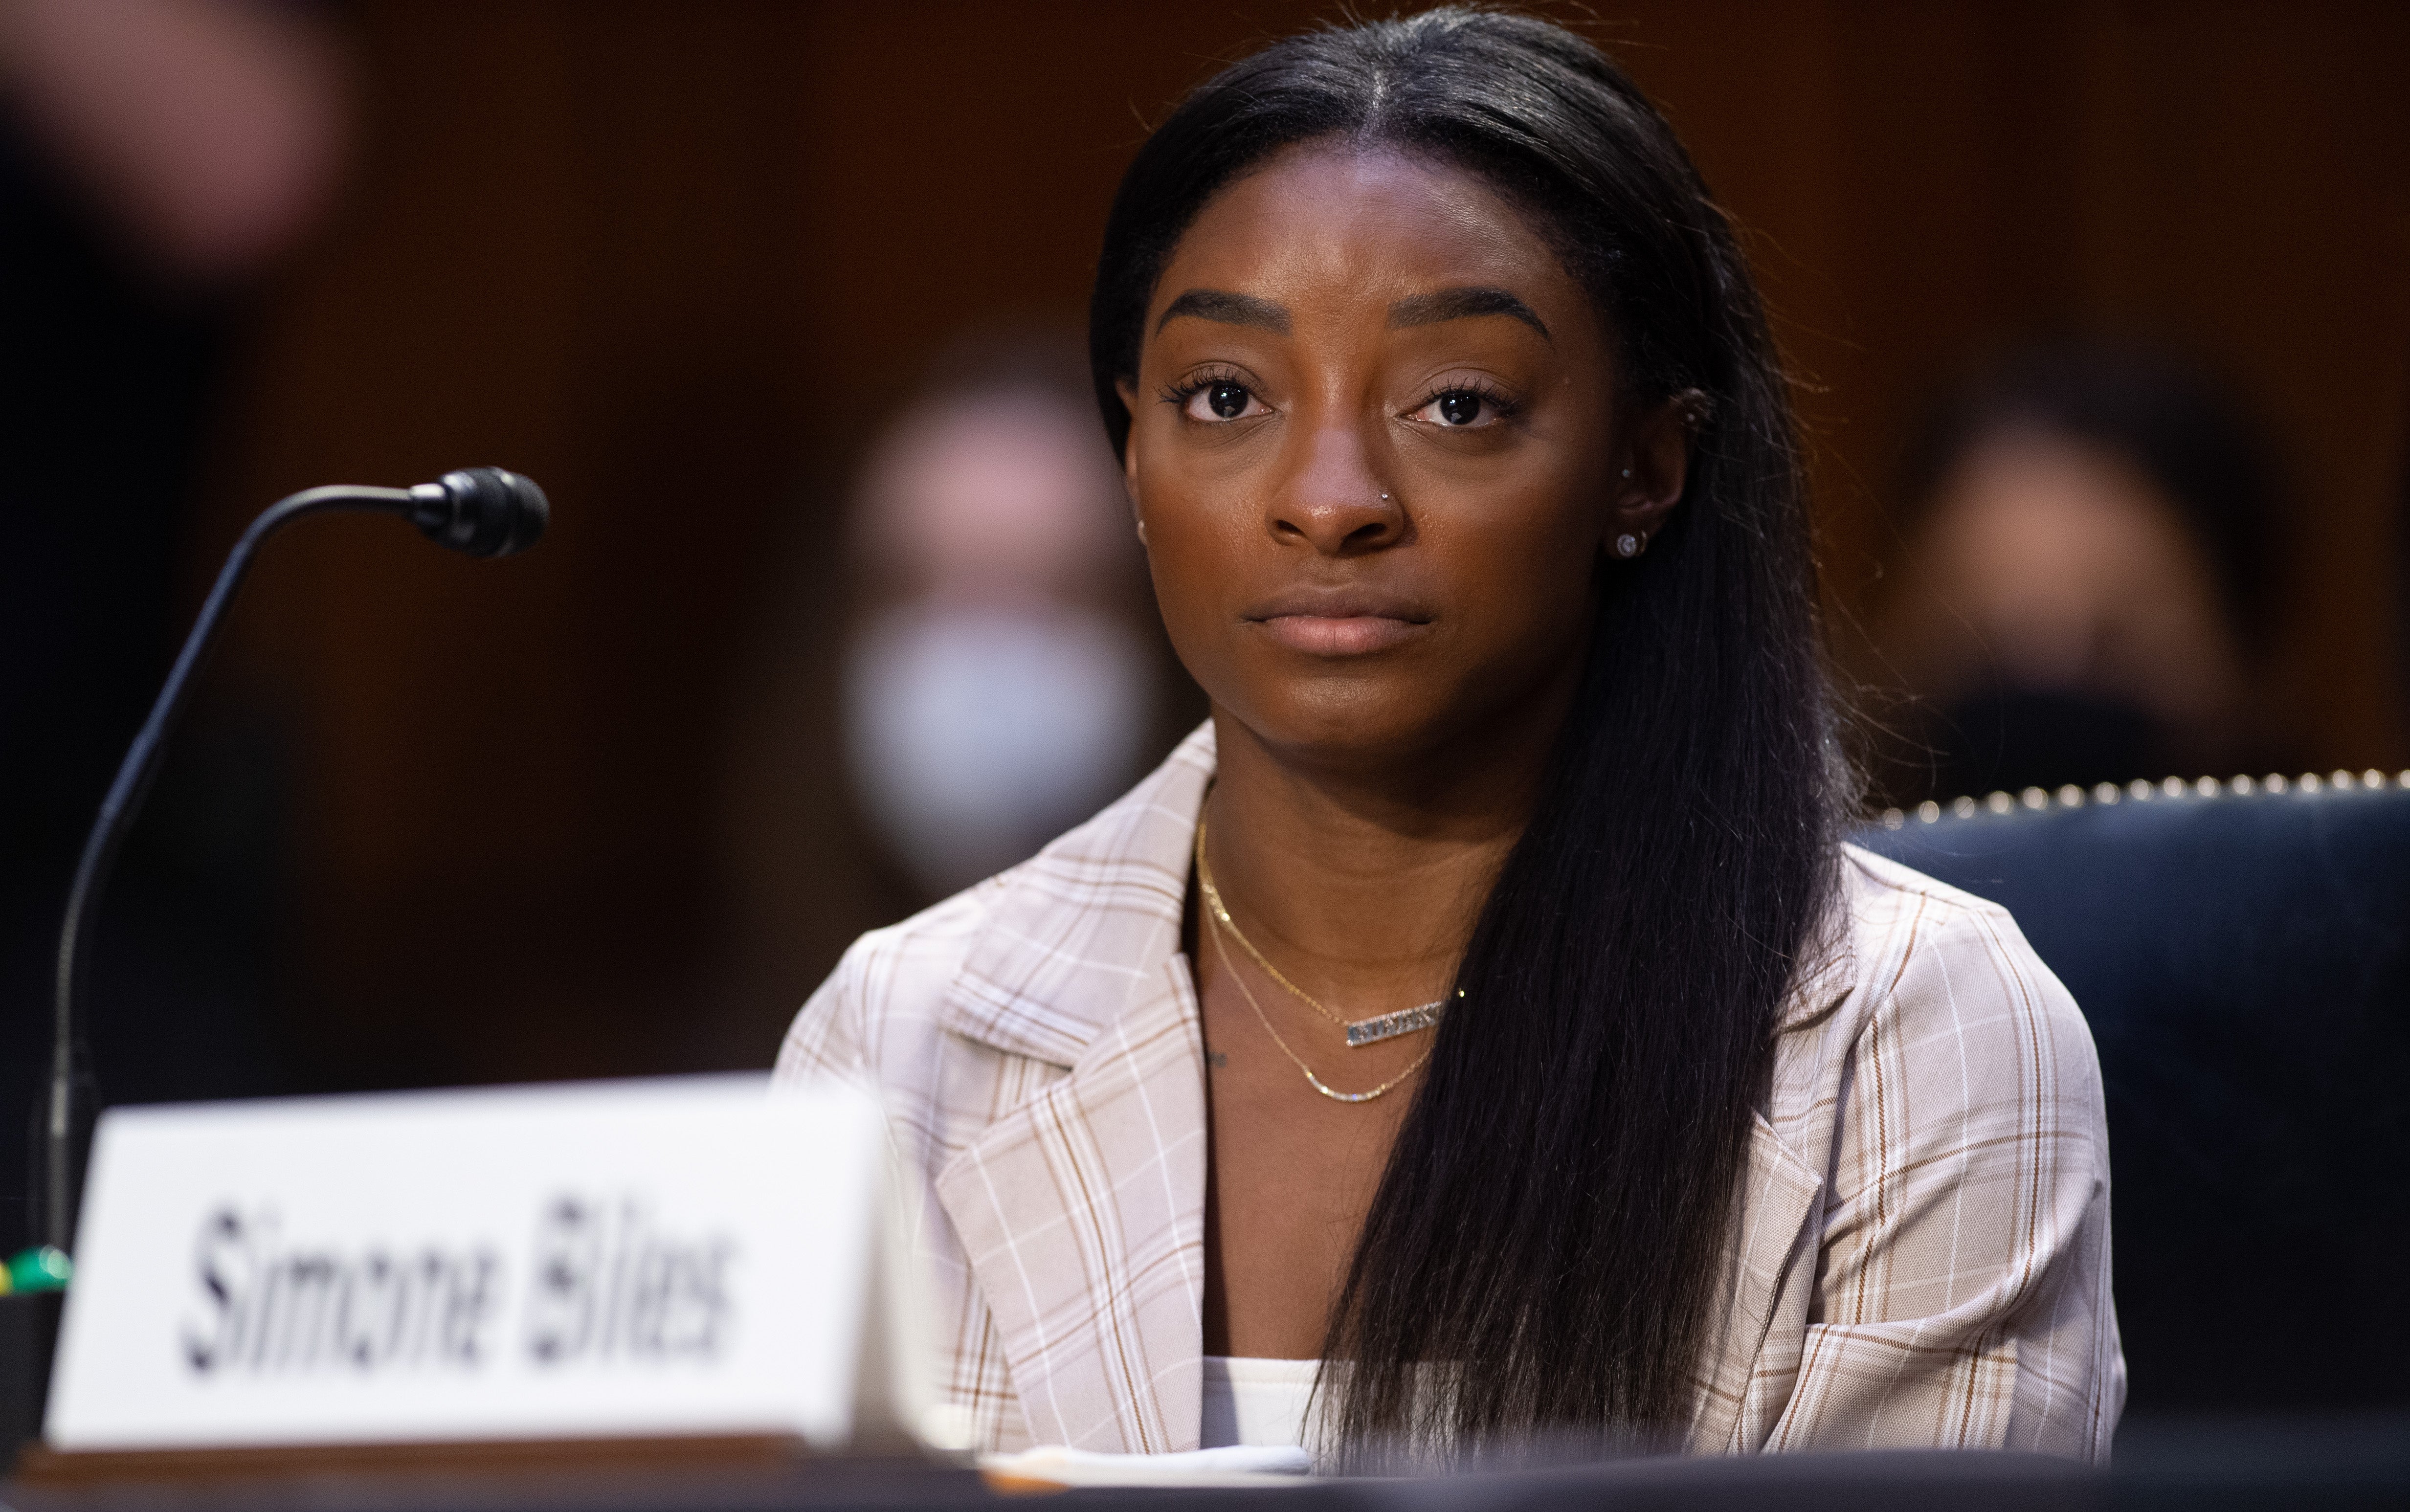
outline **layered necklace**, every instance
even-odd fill
[[[1224,967],[1277,1048],[1297,1067],[1316,1092],[1338,1102],[1361,1103],[1375,1100],[1420,1070],[1432,1056],[1430,1047],[1397,1075],[1369,1090],[1354,1093],[1341,1092],[1325,1083],[1279,1035],[1242,974],[1234,969],[1223,937],[1232,938],[1271,980],[1343,1031],[1349,1048],[1364,1046],[1437,1025],[1446,1007],[1446,998],[1403,1010],[1357,1020],[1347,1020],[1290,981],[1244,936],[1224,902],[1206,860],[1206,823],[1201,813],[1197,829],[1195,860],[1200,893],[1213,925],[1213,940]]]

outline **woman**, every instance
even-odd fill
[[[2123,1390],[2108,1284],[2107,1167],[2097,1067],[2081,1015],[2000,910],[1837,843],[1842,800],[1818,656],[1796,452],[1761,311],[1731,234],[1664,123],[1594,48],[1539,21],[1454,8],[1286,40],[1227,69],[1181,106],[1139,153],[1109,220],[1092,311],[1092,362],[1167,626],[1212,717],[1134,792],[1023,865],[858,944],[799,1017],[779,1062],[786,1076],[835,1072],[876,1083],[927,1189],[926,1236],[943,1287],[947,1390],[989,1443],[1151,1452],[1288,1437],[1352,1460],[1398,1447],[1445,1458],[1568,1436],[1702,1450],[1966,1444],[2104,1454]]]

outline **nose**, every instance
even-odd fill
[[[1405,537],[1406,516],[1395,490],[1383,484],[1363,438],[1345,426],[1326,426],[1305,436],[1299,465],[1273,493],[1266,525],[1282,544],[1304,544],[1324,556],[1351,556],[1393,545]]]

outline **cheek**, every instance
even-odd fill
[[[1151,479],[1141,472],[1139,481],[1146,529],[1147,562],[1161,617],[1184,662],[1200,652],[1213,624],[1228,622],[1235,611],[1226,601],[1240,579],[1247,545],[1238,511],[1216,502],[1216,489],[1197,487],[1195,480],[1172,475]]]
[[[1518,696],[1536,681],[1545,682],[1587,653],[1597,609],[1596,576],[1593,568],[1575,553],[1544,549],[1536,554],[1497,555],[1479,583],[1467,583],[1460,633],[1448,639],[1455,674],[1476,703]]]
[[[1432,510],[1426,530],[1435,557],[1448,563],[1465,611],[1493,635],[1529,632],[1589,615],[1595,593],[1601,536],[1596,508],[1568,502],[1568,490],[1553,479],[1549,487],[1444,513]]]

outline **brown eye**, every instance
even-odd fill
[[[1457,387],[1440,391],[1415,410],[1408,418],[1448,429],[1475,429],[1494,426],[1514,412],[1511,402],[1477,388]]]
[[[1270,413],[1269,408],[1242,383],[1227,378],[1207,380],[1182,391],[1175,397],[1184,414],[1192,421],[1210,424],[1255,417]]]

